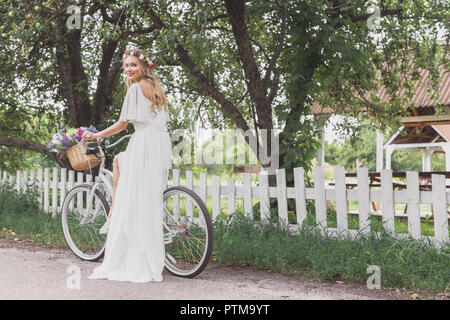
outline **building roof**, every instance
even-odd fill
[[[416,111],[418,112],[414,115],[434,115],[434,107],[438,102],[445,106],[450,106],[450,72],[446,72],[444,66],[441,66],[440,71],[440,75],[442,78],[440,89],[440,98],[432,100],[427,94],[427,89],[430,83],[429,72],[423,69],[419,69],[420,77],[415,83],[416,90],[410,102],[417,105]],[[314,102],[311,108],[314,114],[329,114],[334,112],[332,108],[328,107],[322,107],[318,102]],[[384,102],[388,102],[388,95],[385,87],[380,87],[377,92],[377,94]],[[398,95],[402,96],[406,90],[402,89]],[[366,97],[367,99],[371,93],[367,92]]]
[[[423,126],[422,128],[405,126],[407,127],[402,127],[394,134],[388,139],[385,145],[397,144],[410,144],[444,142],[450,142],[450,125],[435,125]]]

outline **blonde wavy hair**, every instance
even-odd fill
[[[168,112],[167,100],[162,87],[160,81],[153,71],[153,67],[151,67],[138,57],[138,56],[131,54],[123,54],[122,63],[122,68],[125,75],[125,62],[128,57],[131,56],[135,57],[138,62],[138,65],[141,71],[142,75],[141,81],[143,82],[142,91],[145,97],[152,102],[151,104],[151,108],[155,116],[156,114],[156,108],[160,111],[163,107]],[[125,82],[128,90],[133,83],[128,77],[125,77]],[[137,49],[147,57],[148,57],[147,52],[141,49]]]

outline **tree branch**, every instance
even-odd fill
[[[271,59],[267,68],[263,82],[264,90],[266,93],[269,86],[270,76],[274,69],[277,61],[279,58],[283,49],[286,36],[286,31],[287,27],[286,18],[287,12],[286,5],[286,1],[284,0],[282,2],[282,6],[281,11],[282,9],[281,24],[281,30],[278,42],[274,53]],[[273,81],[271,92],[276,93],[278,89],[273,86],[278,87],[278,81]],[[269,102],[270,101],[274,100],[272,99],[269,98]]]
[[[54,160],[57,161],[56,154],[48,150],[46,145],[45,145],[28,140],[27,140],[20,138],[12,137],[0,136],[0,145],[8,147],[16,147],[32,151],[41,153],[47,155]]]
[[[238,127],[245,131],[249,128],[247,122],[242,116],[242,115],[232,102],[227,99],[217,88],[217,87],[206,78],[201,71],[196,68],[196,65],[184,47],[180,44],[176,44],[175,51],[181,64],[187,68],[187,69],[196,80],[199,86],[212,98],[216,101],[223,107],[230,118],[234,120]],[[155,12],[153,9],[149,8],[147,12],[154,25],[161,29],[165,29],[167,27]]]
[[[238,48],[240,59],[242,63],[245,74],[248,80],[248,86],[250,95],[255,104],[258,117],[258,121],[262,128],[271,129],[273,126],[271,108],[265,92],[263,83],[261,79],[259,70],[256,63],[251,47],[244,16],[245,10],[245,1],[225,0],[225,6],[230,17],[233,32]]]

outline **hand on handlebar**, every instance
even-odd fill
[[[87,141],[97,138],[96,134],[91,132],[85,131],[82,136],[83,141],[87,142]]]

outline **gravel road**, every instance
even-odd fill
[[[164,270],[163,282],[143,284],[102,280],[91,280],[86,278],[97,264],[79,260],[67,249],[45,249],[34,246],[28,246],[8,240],[0,239],[0,299],[37,299],[44,300],[51,299],[60,300],[83,299],[136,299],[163,300],[167,299],[206,300],[216,299],[229,300],[284,300],[288,299],[303,300],[332,300],[349,299],[353,300],[408,299],[409,297],[397,291],[385,290],[370,290],[363,286],[302,280],[297,276],[259,270],[249,267],[242,268],[226,266],[211,262],[203,273],[193,279],[185,279],[173,276]]]

